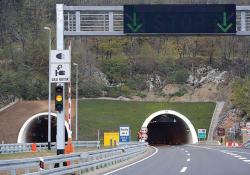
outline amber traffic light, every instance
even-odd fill
[[[56,86],[55,91],[55,110],[59,112],[61,112],[63,109],[63,87],[59,85],[60,86]]]

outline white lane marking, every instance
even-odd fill
[[[188,153],[188,151],[184,151],[187,153]]]
[[[227,151],[232,154],[235,153],[242,154],[240,153],[245,154],[246,154],[250,155],[250,153],[248,152],[237,151],[229,150],[231,151]]]
[[[183,173],[187,170],[187,167],[183,167],[180,172]]]
[[[243,156],[237,155],[233,156],[236,158],[241,158]]]
[[[243,160],[243,161],[248,163],[249,161],[250,163],[250,160]]]
[[[237,156],[237,154],[231,153],[226,153],[232,156]]]
[[[184,148],[180,149],[184,151]]]
[[[156,147],[152,146],[155,150],[155,152],[147,157],[138,161],[135,162],[131,164],[125,166],[112,171],[108,172],[102,175],[108,175],[121,170],[129,167],[141,162],[153,156],[158,153],[158,149]]]
[[[189,156],[190,156],[190,153],[186,154]]]
[[[191,159],[189,158],[188,157],[187,162],[190,162]]]
[[[248,158],[242,157],[238,158],[241,160],[246,160]]]

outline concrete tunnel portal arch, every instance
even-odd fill
[[[48,112],[42,112],[44,113],[39,113],[32,116],[23,124],[19,132],[18,136],[17,143],[38,143],[47,142],[48,140]],[[56,141],[56,115],[55,113],[51,113],[51,141],[54,142]],[[69,126],[67,122],[65,120],[65,141],[67,141],[70,133]]]
[[[148,129],[147,136],[148,134],[147,142],[152,145],[157,145],[161,144],[172,145],[189,144],[193,144],[198,142],[197,134],[195,129],[193,125],[188,118],[181,114],[175,111],[171,110],[162,110],[154,113],[149,116],[144,122],[142,126],[143,128],[147,128]]]

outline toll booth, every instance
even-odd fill
[[[104,145],[105,147],[110,146],[115,146],[119,144],[119,133],[117,132],[104,132]]]

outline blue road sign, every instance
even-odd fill
[[[119,129],[119,142],[129,142],[130,140],[130,127],[128,126],[120,126]]]

